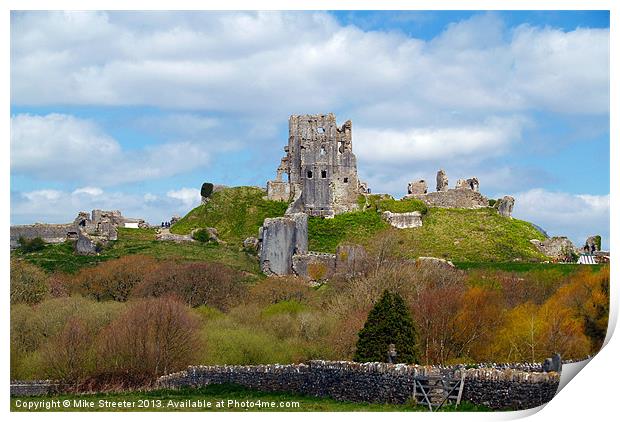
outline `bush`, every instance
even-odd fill
[[[313,290],[306,282],[297,277],[271,277],[263,280],[251,288],[248,295],[248,300],[263,306],[285,301],[294,301],[300,303],[307,303],[313,295]]]
[[[382,296],[370,312],[365,325],[359,334],[354,360],[360,362],[387,362],[387,354],[390,344],[394,344],[398,354],[395,358],[395,362],[418,363],[417,341],[416,334],[411,316],[403,299],[398,293],[391,293],[386,289]]]
[[[207,229],[203,228],[195,230],[192,234],[192,238],[197,241],[204,243],[209,242],[211,238],[210,234]]]
[[[242,301],[245,295],[246,289],[244,285],[238,281],[241,277],[239,273],[223,264],[206,262],[186,262],[182,263],[170,262],[164,262],[145,276],[143,281],[137,286],[133,294],[137,297],[160,297],[168,295],[175,296],[190,306],[195,307],[206,305],[225,311]]]
[[[38,267],[27,262],[16,259],[11,259],[10,276],[10,304],[23,303],[34,304],[39,302],[44,299],[48,291],[47,280],[47,275]]]
[[[149,384],[159,376],[186,368],[193,360],[199,345],[197,336],[198,318],[190,313],[184,305],[170,298],[150,298],[133,303],[127,311],[115,320],[102,332],[98,346],[99,377],[103,379],[115,380],[125,386]]]
[[[284,301],[271,305],[267,306],[263,311],[262,315],[268,317],[276,315],[283,314],[295,315],[305,310],[307,307],[300,303],[296,301]]]
[[[209,198],[213,192],[214,187],[215,186],[211,183],[206,182],[202,184],[201,189],[201,197],[205,198]]]
[[[157,266],[157,262],[152,258],[139,255],[128,255],[117,259],[104,262],[94,267],[81,270],[71,281],[74,290],[81,294],[89,296],[99,301],[106,300],[113,300],[122,302],[127,300],[133,288],[143,280],[147,274]]]
[[[44,240],[40,237],[36,237],[30,240],[23,237],[21,237],[17,240],[19,241],[21,251],[26,253],[38,251],[43,250],[46,244]]]
[[[62,331],[52,338],[45,346],[43,352],[43,361],[47,376],[52,379],[56,379],[67,382],[76,383],[85,378],[92,370],[92,357],[93,335],[88,330],[85,324],[77,317],[73,317],[67,321]]]
[[[495,205],[498,201],[499,200],[493,199],[488,199],[489,207],[494,207]]]

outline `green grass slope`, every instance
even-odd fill
[[[207,204],[196,207],[174,225],[171,229],[171,233],[182,234],[189,234],[193,229],[203,227],[215,227],[218,231],[220,239],[239,244],[246,238],[250,236],[257,236],[259,227],[263,224],[265,218],[284,216],[288,204],[281,201],[272,201],[262,199],[265,193],[262,189],[254,187],[235,187],[225,189],[214,193]]]
[[[546,259],[531,243],[530,239],[543,239],[542,235],[529,223],[519,220],[501,217],[493,208],[471,209],[455,209],[429,208],[423,218],[423,227],[408,229],[394,229],[382,220],[378,211],[371,207],[368,211],[338,215],[333,219],[309,218],[309,248],[321,252],[334,252],[338,244],[344,241],[369,245],[379,236],[389,233],[397,239],[397,253],[408,258],[423,256],[433,256],[463,262],[497,262],[518,260],[527,261],[538,261]],[[399,209],[399,205],[390,204],[391,209]]]

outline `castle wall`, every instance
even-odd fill
[[[488,199],[478,192],[470,189],[462,188],[450,189],[444,191],[430,192],[426,194],[414,194],[405,196],[408,198],[415,198],[423,201],[428,206],[432,207],[455,208],[476,208],[487,207],[489,204]]]
[[[77,230],[74,224],[39,224],[10,226],[10,247],[14,248],[19,246],[19,238],[22,237],[29,240],[39,237],[43,239],[47,243],[63,243],[67,238],[69,233],[74,233],[77,238]]]

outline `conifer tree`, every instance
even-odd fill
[[[398,293],[392,293],[386,290],[370,312],[364,327],[360,330],[354,360],[360,362],[387,362],[389,345],[394,343],[397,355],[393,362],[398,363],[418,363],[417,336],[411,316],[403,299]]]

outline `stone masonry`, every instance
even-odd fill
[[[197,387],[214,384],[234,383],[264,391],[282,391],[321,397],[328,397],[343,401],[405,404],[412,397],[415,377],[434,376],[456,379],[464,378],[463,400],[495,409],[515,410],[537,407],[553,399],[558,387],[560,374],[554,372],[546,373],[536,373],[510,369],[497,369],[489,368],[469,369],[398,364],[315,361],[311,361],[306,364],[239,366],[190,366],[187,370],[160,377],[157,382],[157,388]]]
[[[488,199],[479,192],[479,182],[476,177],[458,180],[454,189],[448,189],[448,179],[444,170],[439,170],[437,174],[437,192],[421,192],[420,188],[412,189],[411,182],[408,186],[408,194],[405,198],[415,198],[421,200],[427,205],[431,207],[456,208],[480,208],[489,206]]]
[[[360,193],[366,193],[367,189],[366,185],[358,180],[356,158],[352,150],[351,121],[345,122],[341,127],[337,127],[335,114],[330,113],[326,115],[292,115],[289,119],[289,137],[288,144],[284,149],[286,153],[277,170],[276,179],[267,183],[267,198],[273,200],[293,201],[287,213],[305,212],[309,215],[330,217],[340,213],[357,210],[357,198]],[[288,180],[282,180],[285,172]]]
[[[308,216],[304,213],[296,213],[283,217],[267,218],[260,229],[258,238],[259,244],[259,255],[261,270],[268,275],[287,275],[293,273],[293,256],[297,254],[304,254],[308,252],[308,239],[307,222]]]

